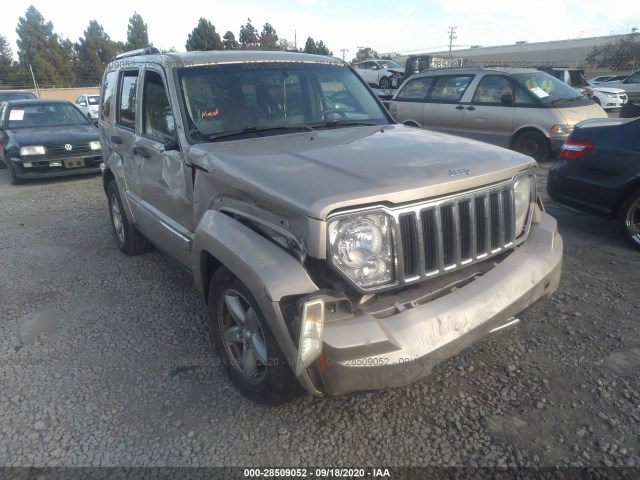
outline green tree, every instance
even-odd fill
[[[229,50],[235,50],[240,48],[240,44],[236,41],[235,35],[230,31],[228,31],[224,34],[223,39],[224,49]]]
[[[16,31],[18,35],[18,58],[23,68],[31,67],[40,86],[70,86],[74,84],[75,77],[72,66],[75,55],[73,45],[69,40],[63,39],[53,32],[53,24],[45,21],[40,12],[31,5],[26,12],[25,17],[20,17]]]
[[[0,85],[5,86],[10,84],[9,80],[11,72],[11,68],[13,63],[13,55],[12,50],[8,41],[3,35],[0,35]]]
[[[200,18],[197,26],[188,36],[186,44],[186,51],[198,51],[219,50],[223,49],[224,46],[221,39],[214,26],[210,21],[204,18]]]
[[[75,45],[75,50],[77,53],[77,66],[76,70],[77,78],[77,84],[81,86],[97,85],[100,81],[105,67],[116,54],[124,49],[123,43],[112,41],[97,20],[91,20],[83,35]]]
[[[249,17],[247,20],[247,24],[240,27],[239,40],[242,49],[246,50],[249,49],[256,49],[259,41],[257,29],[251,24],[251,20]]]
[[[279,40],[278,36],[274,28],[267,22],[263,27],[263,29],[259,37],[260,49],[266,51],[279,50],[278,40]]]
[[[322,41],[317,42],[316,43],[312,37],[308,37],[305,44],[304,51],[306,53],[322,55],[328,55],[330,56],[334,54],[326,47]]]
[[[614,71],[623,70],[633,70],[637,68],[640,61],[640,34],[637,28],[633,27],[631,33],[622,38],[599,48],[595,47],[587,56],[585,60],[588,64],[593,65],[599,68],[606,68]]]
[[[364,61],[373,58],[378,58],[378,53],[370,47],[363,47],[359,48],[354,59],[351,62],[352,64]]]
[[[149,41],[147,25],[143,20],[140,14],[134,11],[134,14],[130,17],[127,30],[127,40],[125,44],[125,49],[126,51],[144,48],[152,45]]]

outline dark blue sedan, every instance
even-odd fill
[[[559,159],[552,167],[549,173],[547,188],[552,199],[558,202],[590,214],[606,218],[619,220],[627,237],[636,248],[640,249],[640,118],[630,119],[619,119],[612,118],[587,120],[578,124],[563,145]]]
[[[98,129],[84,115],[78,108],[68,101],[31,99],[33,100],[15,100],[0,102],[0,166],[8,168],[10,183],[15,185],[29,179],[56,177],[85,173],[99,172],[102,155]]]

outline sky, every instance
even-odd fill
[[[510,45],[518,41],[539,42],[631,33],[633,27],[640,28],[640,1],[633,1],[608,5],[600,0],[539,0],[533,1],[511,0],[383,0],[234,0],[213,0],[206,2],[176,3],[169,9],[170,2],[154,0],[88,2],[75,0],[4,0],[0,19],[0,33],[9,40],[13,53],[17,58],[16,29],[19,17],[23,17],[31,4],[53,25],[55,33],[77,42],[91,20],[97,20],[112,40],[126,41],[128,20],[136,10],[147,24],[150,41],[158,48],[184,51],[187,36],[196,26],[201,16],[212,22],[221,37],[230,29],[238,39],[240,26],[246,24],[247,18],[260,32],[265,23],[271,23],[279,36],[304,47],[307,37],[322,41],[338,57],[351,60],[359,47],[370,47],[380,54],[397,53],[403,54],[447,50],[449,46],[449,29],[456,26],[453,49],[478,45],[487,46]]]

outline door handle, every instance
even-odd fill
[[[143,147],[134,147],[133,152],[134,155],[139,155],[143,157],[144,158],[149,158],[149,154],[147,150]]]
[[[457,110],[463,110],[465,107],[461,105],[459,105],[455,107]]]
[[[122,144],[122,140],[121,137],[114,135],[110,137],[110,140],[115,144]]]
[[[466,108],[468,109],[466,110],[472,111],[476,109],[474,106],[470,106]]]

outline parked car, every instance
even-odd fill
[[[621,108],[628,100],[625,90],[617,88],[598,86],[592,87],[592,99],[605,110]]]
[[[35,99],[37,98],[35,94],[28,90],[0,90],[0,102],[3,101],[23,99]]]
[[[394,88],[400,85],[404,76],[404,69],[398,64],[390,60],[369,60],[355,64],[355,70],[370,86],[382,89],[387,89]]]
[[[548,192],[553,200],[587,213],[610,219],[618,220],[621,224],[625,234],[634,247],[640,249],[640,148],[640,118],[632,119],[621,119],[611,118],[589,120],[579,123],[564,144],[560,154],[560,158],[552,167],[549,173],[547,186]]]
[[[99,94],[83,94],[76,99],[75,103],[85,115],[88,119],[97,123],[98,116],[99,102]]]
[[[548,158],[551,152],[558,151],[576,123],[582,120],[595,117],[606,118],[607,114],[602,108],[557,78],[535,69],[497,68],[474,67],[470,68],[433,70],[414,75],[406,80],[388,104],[388,108],[397,121],[407,125],[431,129],[476,139],[513,149],[540,160]]]
[[[567,84],[589,98],[591,98],[593,93],[592,88],[586,78],[582,69],[567,67],[559,67],[542,66],[537,68],[537,69],[553,76]]]
[[[87,173],[99,173],[102,160],[101,146],[97,128],[69,101],[32,99],[0,102],[0,164],[8,170],[10,183],[16,185],[30,179],[56,177]]]
[[[600,86],[604,87],[608,87],[619,88],[624,89],[628,97],[629,101],[636,102],[640,102],[640,69],[622,80],[613,81],[609,81],[601,83]]]
[[[377,98],[348,65],[338,59],[300,53],[244,51],[169,53],[150,50],[119,54],[104,71],[98,129],[106,152],[102,175],[116,243],[124,254],[140,254],[154,244],[192,274],[196,287],[208,304],[215,347],[233,382],[243,394],[257,401],[272,404],[288,400],[301,384],[312,395],[332,395],[404,385],[428,374],[433,365],[487,334],[518,322],[512,317],[553,292],[559,283],[563,246],[554,219],[544,212],[536,192],[535,163],[531,158],[487,144],[397,125]]]

